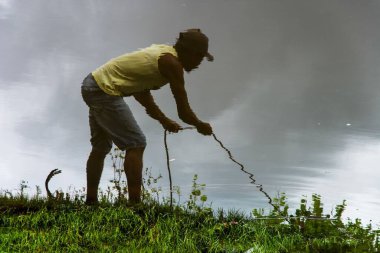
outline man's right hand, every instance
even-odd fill
[[[161,121],[161,123],[164,129],[170,132],[172,132],[176,133],[180,130],[183,128],[178,124],[178,123],[174,121],[169,119],[164,119],[166,120]]]
[[[196,126],[198,132],[204,135],[211,135],[213,132],[212,128],[210,124],[205,122],[199,122]]]

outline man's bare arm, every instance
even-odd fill
[[[154,119],[155,119],[161,122],[162,121],[168,119],[164,114],[159,108],[155,102],[153,97],[150,92],[151,91],[143,91],[145,92],[141,92],[133,94],[134,98],[145,108],[148,115]]]
[[[162,74],[169,80],[171,89],[175,99],[177,107],[178,115],[185,123],[192,125],[197,125],[200,121],[192,110],[189,104],[187,94],[184,85],[183,69],[179,62],[170,54],[165,55],[160,57],[159,62],[159,69]]]
[[[190,107],[184,83],[183,69],[181,64],[173,55],[167,54],[160,57],[159,62],[159,69],[162,75],[166,77],[169,80],[171,89],[175,99],[177,107],[178,115],[181,120],[188,124],[196,126],[200,133],[208,135],[212,133],[212,129],[210,125],[198,119],[198,118]]]
[[[178,132],[178,129],[179,131],[181,127],[175,122],[166,117],[165,115],[159,108],[155,102],[153,97],[150,92],[151,91],[143,91],[145,92],[141,92],[133,94],[134,98],[145,108],[148,115],[154,119],[158,120],[163,126],[166,130],[168,130],[172,132]]]

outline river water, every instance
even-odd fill
[[[179,31],[192,27],[200,27],[210,38],[210,50],[215,56],[215,63],[204,62],[198,70],[186,75],[186,85],[191,105],[199,117],[212,125],[215,133],[231,151],[234,156],[255,178],[271,196],[285,191],[291,209],[297,208],[304,195],[310,200],[313,193],[321,194],[325,212],[330,212],[334,206],[347,201],[346,217],[359,218],[366,222],[380,223],[379,181],[380,147],[380,70],[380,34],[377,27],[380,18],[379,3],[372,1],[289,1],[285,3],[272,1],[211,1],[195,3],[191,1],[89,1],[21,1],[1,0],[0,5],[0,51],[0,130],[1,136],[0,189],[16,190],[25,179],[33,192],[35,185],[43,186],[46,175],[54,168],[59,168],[64,172],[52,180],[50,188],[66,190],[70,187],[80,189],[85,186],[85,164],[90,148],[87,109],[80,96],[80,83],[87,74],[112,57],[155,43],[173,43]],[[259,191],[212,137],[201,136],[194,130],[188,130],[168,136],[174,185],[182,187],[182,202],[190,190],[193,175],[198,174],[198,182],[206,184],[205,193],[213,207],[233,208],[248,212],[255,208],[270,209],[266,197]],[[144,162],[154,175],[162,174],[161,185],[167,194],[168,184],[162,126],[147,116],[142,108],[131,98],[125,98],[149,140]],[[178,121],[175,104],[168,86],[153,92],[157,103],[168,116]],[[106,188],[112,176],[111,160],[107,160],[101,187]]]

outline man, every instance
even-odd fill
[[[213,57],[208,51],[208,38],[198,29],[190,29],[181,33],[174,46],[164,45],[156,45],[114,58],[88,75],[84,80],[81,88],[84,101],[89,107],[89,119],[92,149],[87,162],[87,193],[86,204],[97,204],[97,191],[106,155],[110,152],[113,142],[120,149],[126,151],[124,167],[127,178],[130,202],[135,203],[140,201],[141,191],[143,160],[143,154],[146,144],[145,137],[135,120],[129,108],[122,98],[126,96],[132,96],[145,108],[148,115],[162,124],[163,128],[171,132],[177,132],[182,128],[179,124],[165,116],[156,104],[149,90],[160,88],[169,82],[177,107],[179,118],[188,124],[195,126],[200,134],[211,135],[212,131],[210,124],[199,120],[192,110],[189,105],[184,83],[184,71],[189,72],[197,68],[205,56],[209,61],[213,61]]]

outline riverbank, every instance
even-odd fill
[[[262,210],[254,209],[249,216],[233,210],[214,210],[204,205],[201,192],[195,190],[185,205],[176,205],[170,207],[169,201],[159,203],[147,197],[141,205],[129,206],[124,200],[110,202],[104,197],[98,206],[85,206],[82,198],[62,194],[59,199],[47,199],[40,196],[29,198],[21,195],[15,196],[4,193],[0,194],[0,252],[303,252],[380,252],[379,231],[374,230],[370,225],[364,226],[359,220],[343,222],[341,218],[346,204],[336,206],[334,215],[325,215],[318,195],[313,195],[313,200],[309,207],[303,199],[294,214],[288,214],[285,194],[273,200],[278,210],[265,215]]]

